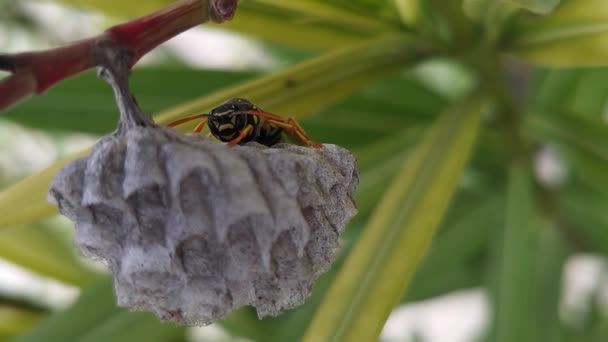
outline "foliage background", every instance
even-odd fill
[[[246,96],[267,110],[296,116],[315,140],[343,145],[356,153],[361,173],[358,201],[360,212],[346,230],[337,266],[320,280],[307,304],[277,318],[258,321],[251,309],[242,309],[218,324],[232,336],[264,341],[308,340],[374,340],[396,304],[424,300],[461,289],[485,288],[490,306],[490,316],[478,339],[493,341],[565,341],[608,340],[608,319],[602,303],[602,284],[598,282],[582,311],[567,312],[562,302],[564,266],[571,256],[582,252],[602,258],[608,251],[608,216],[604,208],[608,194],[608,131],[605,112],[608,93],[608,27],[608,4],[602,0],[481,0],[447,1],[243,0],[234,21],[219,28],[241,33],[254,41],[234,54],[254,55],[263,50],[274,63],[217,70],[192,68],[170,48],[161,49],[151,61],[133,71],[132,88],[142,106],[162,122],[206,110],[230,96]],[[70,223],[55,217],[44,196],[52,171],[33,172],[61,156],[84,147],[96,136],[112,131],[117,117],[110,90],[90,72],[69,80],[3,114],[1,124],[3,144],[10,144],[23,126],[47,133],[36,138],[53,146],[48,156],[8,151],[0,159],[0,181],[5,189],[0,196],[0,257],[40,275],[81,289],[81,297],[66,310],[57,310],[48,299],[30,297],[18,292],[0,292],[0,338],[28,341],[180,341],[191,338],[186,329],[160,323],[151,315],[130,313],[115,307],[109,277],[77,256],[70,245]],[[45,13],[28,11],[28,1],[0,0],[0,20],[5,44],[18,47],[24,31],[38,43],[58,45],[62,38],[45,27]],[[162,7],[171,1],[62,0],[63,4],[104,14],[82,17],[82,24],[66,29],[92,35],[95,30]],[[206,44],[200,58],[230,49],[224,40]]]

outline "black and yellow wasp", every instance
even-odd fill
[[[292,118],[285,118],[262,110],[248,100],[240,98],[231,98],[209,112],[188,117],[172,122],[167,126],[172,127],[197,119],[204,119],[195,127],[194,132],[201,132],[205,125],[209,126],[210,134],[231,146],[238,144],[243,144],[252,141],[268,146],[272,146],[280,141],[283,131],[291,141],[297,144],[319,148],[323,146],[311,140],[297,122]]]

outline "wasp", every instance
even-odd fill
[[[270,147],[279,142],[284,132],[291,141],[297,144],[321,148],[322,145],[311,140],[300,125],[291,117],[287,118],[264,111],[246,99],[240,98],[231,98],[207,113],[195,115],[180,119],[170,123],[167,127],[172,127],[198,119],[203,119],[193,130],[199,134],[207,124],[210,134],[231,146],[242,144],[253,141]]]

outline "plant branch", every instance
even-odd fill
[[[143,56],[154,48],[178,34],[204,22],[211,20],[218,23],[231,19],[235,13],[238,0],[180,0],[156,12],[129,22],[113,26],[100,35],[95,37],[79,41],[66,46],[37,52],[30,52],[8,55],[0,55],[0,70],[8,71],[12,74],[0,81],[0,111],[5,109],[28,96],[41,93],[59,81],[91,68],[102,65],[103,61],[99,59],[96,50],[117,48],[128,51],[130,56],[129,67],[133,65]]]

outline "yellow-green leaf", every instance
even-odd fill
[[[132,312],[116,307],[112,281],[110,277],[104,276],[98,278],[95,284],[85,290],[77,301],[68,309],[62,312],[58,312],[39,324],[35,328],[19,338],[19,342],[48,341],[111,341],[115,342],[140,341],[176,341],[184,335],[184,328],[168,323],[163,324],[150,313]]]
[[[420,8],[420,0],[393,0],[394,3],[398,11],[402,21],[405,25],[414,26],[419,16]]]
[[[404,66],[414,63],[421,56],[420,52],[406,35],[389,35],[335,50],[285,69],[279,72],[212,93],[173,109],[167,111],[158,116],[157,122],[163,125],[180,117],[208,111],[230,97],[246,97],[263,108],[271,111],[297,117],[317,112],[344,97],[363,87],[371,80]],[[0,212],[7,214],[0,216],[0,227],[19,224],[25,224],[56,213],[55,209],[46,202],[46,193],[53,177],[61,167],[70,160],[86,155],[87,151],[82,151],[56,163],[38,174],[28,177],[0,193]],[[181,129],[187,130],[193,126],[183,125]]]
[[[428,248],[435,231],[457,186],[469,155],[474,146],[480,123],[481,101],[477,98],[467,98],[443,114],[416,148],[411,156],[404,164],[372,216],[357,244],[328,292],[305,337],[305,341],[370,341],[376,339],[393,307],[398,303],[422,257]]]
[[[290,1],[278,0],[249,0],[240,4],[241,8],[256,10],[259,13],[277,10],[289,15],[287,19],[291,18],[295,19],[298,18],[303,21],[307,21],[311,23],[329,24],[340,29],[350,31],[357,32],[368,35],[385,31],[392,31],[396,28],[388,22],[374,16],[357,14],[340,7],[323,1],[309,0]]]
[[[499,12],[505,11],[509,12],[514,9],[524,9],[537,14],[547,14],[554,10],[559,4],[561,0],[463,0],[463,11],[471,18],[480,21],[488,17],[488,13],[492,17]]]
[[[76,286],[84,286],[89,284],[95,273],[83,265],[68,240],[59,235],[57,231],[53,230],[49,223],[26,226],[28,227],[15,226],[0,230],[0,258],[7,260],[42,275]]]
[[[570,254],[570,249],[566,239],[567,234],[565,234],[556,226],[550,226],[538,232],[537,272],[535,277],[536,281],[535,294],[536,304],[538,308],[538,316],[537,327],[539,340],[546,341],[560,341],[563,336],[562,323],[560,319],[560,304],[562,296],[564,283],[563,279],[564,267]],[[558,225],[563,223],[557,222]]]
[[[40,218],[46,217],[56,213],[56,209],[46,201],[46,196],[51,180],[58,171],[69,161],[86,155],[88,150],[73,155],[68,158],[61,159],[35,176],[26,178],[18,182],[0,193],[0,212],[4,213],[0,217],[0,227],[4,227],[19,224],[28,223]]]
[[[217,27],[240,32],[246,35],[255,37],[289,46],[310,49],[326,49],[354,43],[366,37],[372,37],[374,33],[378,33],[391,31],[391,26],[382,21],[355,14],[343,9],[334,7],[314,1],[249,0],[241,2],[233,20],[223,23]],[[93,8],[109,14],[124,17],[142,16],[170,4],[171,0],[130,1],[114,0],[60,0],[64,3],[85,8]]]
[[[141,16],[152,12],[162,8],[171,2],[170,0],[156,0],[138,1],[106,0],[59,0],[63,3],[79,7],[91,9],[96,9],[112,15],[129,16]]]
[[[566,2],[550,15],[537,18],[526,18],[515,26],[509,49],[517,56],[522,58],[529,62],[548,66],[563,67],[608,65],[608,15],[608,2],[603,0],[577,0]]]
[[[0,305],[0,340],[4,341],[3,337],[22,334],[23,332],[28,330],[42,317],[41,313],[9,306],[5,305]]]
[[[560,0],[504,0],[504,1],[513,3],[532,12],[539,14],[547,14],[554,10],[560,2]]]

